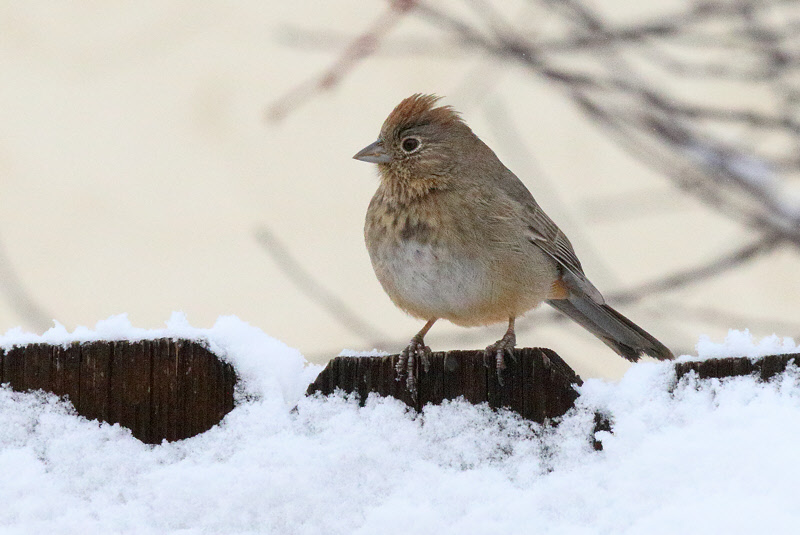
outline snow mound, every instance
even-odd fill
[[[456,401],[428,408],[417,416],[396,400],[371,397],[363,408],[346,396],[303,398],[303,390],[321,368],[307,365],[298,352],[233,317],[222,318],[210,329],[193,329],[182,315],[174,315],[163,331],[134,330],[123,315],[69,334],[58,325],[40,337],[14,331],[0,338],[0,347],[33,342],[63,343],[78,340],[178,337],[200,340],[238,368],[247,395],[218,427],[191,439],[154,446],[143,445],[122,428],[83,419],[51,394],[0,391],[0,531],[18,533],[173,533],[380,534],[435,533],[795,533],[800,517],[795,501],[800,465],[795,461],[800,432],[800,372],[794,365],[766,384],[747,377],[698,382],[689,375],[676,384],[670,363],[638,363],[619,383],[586,380],[577,405],[557,428],[540,427],[509,413]],[[797,347],[777,339],[755,343],[747,334],[733,332],[720,346],[703,339],[697,347],[702,356],[741,355],[743,351],[797,352]],[[605,450],[595,453],[590,444],[595,410],[612,416],[615,433],[599,433]]]
[[[708,336],[701,336],[696,348],[699,357],[688,357],[689,360],[701,360],[734,356],[756,358],[768,355],[793,354],[800,353],[800,344],[796,344],[792,338],[788,337],[781,338],[774,334],[756,342],[749,331],[730,330],[722,344],[713,343]]]

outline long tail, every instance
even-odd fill
[[[599,305],[586,296],[571,295],[569,299],[553,300],[547,300],[549,304],[572,319],[585,328],[624,358],[634,362],[638,360],[643,353],[660,360],[667,360],[675,358],[672,352],[660,342],[648,333],[608,305]]]

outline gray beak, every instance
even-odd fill
[[[378,140],[364,148],[353,156],[354,159],[366,162],[379,164],[380,163],[389,163],[392,159],[391,155],[384,149],[382,141]]]

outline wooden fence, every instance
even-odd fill
[[[199,343],[185,340],[156,339],[137,341],[100,341],[59,346],[44,344],[31,344],[0,352],[0,383],[7,383],[15,390],[22,391],[39,389],[66,397],[83,417],[113,423],[118,423],[130,429],[135,437],[146,443],[159,443],[164,439],[171,441],[193,436],[209,429],[220,421],[234,406],[233,392],[236,376],[232,366],[221,361]]]
[[[506,369],[502,372],[503,382],[499,382],[493,361],[488,367],[484,362],[484,351],[454,351],[432,353],[428,371],[417,362],[418,394],[415,400],[407,390],[405,381],[398,381],[394,368],[399,356],[373,357],[338,357],[333,359],[307,390],[308,394],[320,393],[326,395],[337,389],[358,394],[363,401],[370,392],[396,397],[417,410],[429,403],[438,404],[447,399],[454,399],[460,396],[473,403],[487,402],[491,408],[506,407],[518,412],[524,417],[539,422],[564,414],[573,404],[578,395],[573,386],[583,384],[580,378],[553,350],[538,348],[514,349],[515,358],[506,358]]]
[[[0,381],[19,391],[40,389],[67,398],[82,416],[128,427],[136,438],[151,444],[191,437],[214,427],[234,406],[234,389],[237,379],[234,369],[196,341],[165,339],[136,341],[97,341],[64,346],[33,344],[0,351]],[[363,401],[371,392],[397,398],[419,411],[427,404],[462,397],[472,403],[485,403],[494,408],[508,408],[533,421],[540,422],[559,417],[572,407],[578,394],[574,387],[583,383],[580,378],[554,351],[538,348],[514,349],[515,358],[507,358],[502,383],[498,379],[494,364],[484,365],[483,351],[456,351],[433,353],[428,370],[417,362],[417,396],[413,398],[395,372],[398,355],[382,357],[338,357],[333,359],[308,388],[307,395],[328,395],[337,390],[356,394]],[[792,360],[800,362],[800,354],[766,356],[758,359],[732,357],[674,364],[677,379],[694,372],[700,379],[753,375],[765,380],[785,370]],[[596,429],[610,429],[613,423],[598,415]]]
[[[791,360],[800,365],[800,354],[785,354],[783,355],[772,355],[753,359],[746,357],[736,357],[709,359],[702,361],[694,361],[680,362],[675,364],[676,375],[678,379],[693,371],[700,379],[721,378],[739,376],[757,375],[762,380],[767,380],[776,375],[783,372]]]

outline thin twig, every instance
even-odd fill
[[[54,316],[38,303],[28,291],[14,268],[2,242],[0,242],[0,289],[5,295],[12,309],[31,326],[39,332],[43,332],[52,327]]]
[[[760,255],[764,254],[775,249],[782,241],[778,236],[769,236],[717,258],[703,265],[669,274],[656,280],[641,284],[622,291],[610,293],[608,297],[613,303],[627,304],[640,301],[644,296],[649,296],[674,290],[709,279],[736,268]]]
[[[749,315],[741,315],[730,311],[708,306],[694,306],[671,301],[667,301],[662,304],[667,312],[676,318],[686,321],[702,321],[710,325],[720,326],[724,328],[739,328],[756,329],[782,336],[791,336],[796,340],[800,340],[800,324],[776,318],[760,318]]]
[[[305,82],[294,88],[271,105],[267,113],[267,118],[272,121],[278,121],[297,108],[321,91],[331,89],[359,63],[375,52],[383,38],[415,4],[415,0],[394,0],[385,11],[381,13],[368,30],[360,35],[347,46],[333,65],[320,76]]]
[[[350,307],[342,300],[327,289],[307,270],[293,256],[285,245],[266,227],[262,227],[256,230],[256,238],[258,242],[275,262],[280,271],[291,281],[294,286],[331,315],[340,325],[367,343],[373,343],[377,340],[384,340],[388,338],[385,333],[366,322]]]

